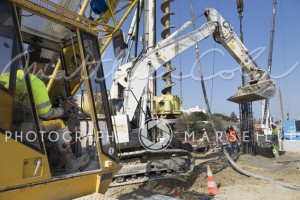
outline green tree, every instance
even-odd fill
[[[215,117],[219,117],[220,119],[220,116],[223,120],[227,121],[230,121],[230,117],[227,116],[223,114],[219,113],[214,113],[213,116]]]
[[[206,121],[207,119],[207,115],[205,113],[201,112],[195,112],[191,113],[191,116],[194,117],[199,121]]]
[[[203,133],[203,130],[204,126],[202,122],[207,120],[207,116],[205,113],[201,112],[194,112],[190,114],[185,114],[181,116],[181,118],[179,122],[173,125],[174,131],[175,132],[176,132],[181,136],[179,137],[184,137],[184,132],[186,131],[190,132],[190,133],[194,131],[196,137],[199,134]]]
[[[238,120],[238,118],[234,112],[232,112],[230,116],[230,121],[234,122],[235,124]]]

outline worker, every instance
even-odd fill
[[[43,72],[46,65],[51,60],[44,58],[42,58],[34,52],[29,54],[29,65],[35,63],[36,67],[34,72],[38,72],[35,76],[31,70],[29,75],[31,82],[31,87],[33,95],[34,102],[36,106],[38,114],[40,118],[41,128],[44,133],[57,132],[59,137],[55,140],[56,146],[60,154],[61,159],[64,162],[66,171],[73,172],[77,171],[83,168],[88,163],[90,159],[89,155],[85,154],[78,158],[75,157],[71,149],[70,145],[71,137],[68,128],[65,124],[61,119],[65,114],[72,106],[68,101],[65,101],[61,107],[53,107],[49,97],[45,83],[38,77],[41,71]],[[16,94],[26,93],[26,85],[23,70],[18,70],[16,80]],[[9,72],[5,72],[0,77],[0,82],[4,87],[8,88],[9,80]]]
[[[228,136],[230,132],[230,128],[229,125],[225,131],[225,132]]]
[[[279,151],[278,140],[278,136],[279,130],[278,132],[277,126],[273,125],[272,126],[272,151],[274,155],[276,158],[279,157]]]
[[[238,141],[239,137],[238,139],[237,133],[232,126],[230,126],[229,130],[229,134],[230,150],[230,156],[234,154],[237,154],[239,150]]]

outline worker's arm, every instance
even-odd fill
[[[46,113],[39,116],[43,119],[49,120],[58,118],[62,118],[64,116],[65,112],[64,108],[60,107],[55,107],[57,108],[52,108]]]
[[[236,137],[239,141],[238,133],[236,131]]]
[[[52,109],[45,114],[39,116],[42,118],[48,120],[52,119],[61,118],[64,116],[65,116],[66,112],[67,112],[74,107],[74,103],[72,103],[73,98],[70,96],[62,103],[61,107],[50,108]]]

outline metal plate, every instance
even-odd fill
[[[272,98],[275,94],[276,89],[275,88],[275,81],[271,79],[267,80],[260,81],[254,84],[249,84],[241,87],[235,95],[227,99],[229,101],[236,103],[243,103],[256,101],[268,99]]]

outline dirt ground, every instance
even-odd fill
[[[174,187],[180,187],[181,191],[181,199],[190,200],[198,199],[231,200],[279,200],[289,200],[300,199],[300,191],[292,190],[281,186],[250,178],[240,174],[232,169],[222,152],[219,149],[205,154],[198,153],[194,153],[195,161],[196,165],[194,171],[188,176],[181,176],[140,184],[118,187],[110,188],[105,195],[121,200],[134,199],[142,199],[157,194],[172,196],[174,192]],[[255,156],[245,155],[239,156],[237,163],[244,169],[250,172],[263,176],[297,185],[300,185],[300,154],[283,154],[280,158],[275,160],[272,156],[271,152],[261,151],[260,155]],[[220,193],[214,197],[207,195],[207,164],[211,167],[215,180],[219,187]]]

